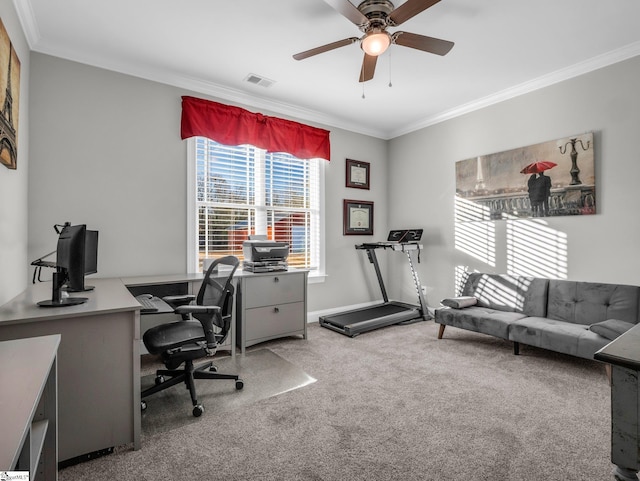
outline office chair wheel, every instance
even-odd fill
[[[244,385],[243,381],[241,379],[237,379],[235,384],[236,390],[240,390],[243,389]]]
[[[218,369],[215,365],[211,365],[213,366],[210,366],[209,371],[212,372],[217,372],[218,370]]]
[[[146,411],[147,407],[147,403],[143,400],[141,402],[141,411]]]
[[[155,380],[155,384],[158,385],[159,385],[166,381],[165,380],[164,376],[160,375],[161,376],[156,376]]]
[[[192,413],[194,417],[200,417],[204,411],[204,407],[200,404],[194,406]]]

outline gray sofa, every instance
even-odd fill
[[[440,324],[438,338],[442,339],[446,325],[487,334],[513,342],[514,353],[518,355],[520,343],[593,360],[593,354],[640,321],[640,287],[626,285],[608,284],[482,273],[466,273],[459,297],[444,299],[442,308],[436,309],[435,322]]]

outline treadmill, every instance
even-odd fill
[[[369,261],[373,264],[381,290],[383,299],[383,303],[375,305],[320,317],[319,324],[324,327],[354,338],[361,333],[396,324],[405,324],[430,319],[420,280],[414,266],[413,256],[417,254],[419,263],[419,255],[422,245],[418,243],[422,235],[423,229],[413,229],[411,230],[391,230],[386,242],[366,243],[354,246],[358,250],[366,250]],[[389,300],[379,266],[376,254],[376,249],[389,249],[396,251],[404,252],[407,256],[418,298],[418,305]]]

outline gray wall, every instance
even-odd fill
[[[54,249],[57,237],[52,225],[63,222],[82,223],[100,231],[99,248],[99,277],[107,277],[186,272],[186,142],[179,138],[181,95],[203,95],[33,52],[32,57],[31,171],[29,178],[29,256],[35,258]],[[363,279],[369,269],[352,246],[369,238],[342,236],[342,199],[351,198],[375,201],[375,232],[386,233],[386,177],[387,141],[331,128],[332,159],[326,166],[326,228],[327,282],[309,285],[309,310],[313,311],[369,301],[377,295]],[[345,189],[345,158],[369,161],[372,165],[372,190]]]
[[[26,287],[28,274],[25,267],[28,263],[27,247],[28,239],[27,220],[29,216],[28,195],[28,176],[30,167],[29,156],[29,100],[30,52],[12,2],[4,1],[0,3],[0,17],[10,38],[21,64],[18,135],[18,157],[16,170],[10,170],[0,164],[0,305],[19,294]]]
[[[552,276],[576,280],[640,284],[640,257],[637,252],[640,235],[638,181],[640,177],[640,147],[638,143],[640,128],[640,56],[590,73],[394,139],[389,144],[390,216],[396,223],[425,227],[425,249],[420,266],[421,279],[428,287],[428,303],[436,306],[440,299],[453,294],[456,265],[481,271],[508,272],[515,262],[523,273],[547,272]],[[592,131],[595,136],[597,215],[548,218],[542,221],[499,221],[456,226],[454,220],[455,162],[474,157]],[[400,286],[406,284],[405,274],[394,267],[392,275]],[[455,242],[465,242],[474,249],[458,249]],[[495,234],[494,242],[486,232]]]

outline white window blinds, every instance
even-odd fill
[[[251,146],[226,146],[203,137],[196,137],[194,150],[195,173],[196,247],[198,271],[202,268],[202,259],[232,254],[242,260],[242,244],[248,235],[262,234],[273,240],[286,242],[290,245],[289,266],[317,270],[320,262],[320,159],[302,160],[285,153],[269,153]]]

